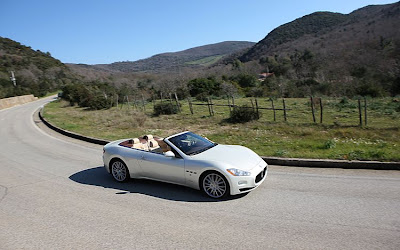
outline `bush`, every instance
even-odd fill
[[[331,139],[327,140],[324,144],[323,149],[332,149],[336,147],[336,141],[334,139]]]
[[[247,106],[242,106],[238,107],[235,107],[231,113],[230,117],[228,120],[229,122],[234,123],[243,123],[248,122],[254,120],[258,120],[259,118],[259,114],[257,114],[257,111]]]
[[[94,110],[107,109],[111,107],[111,105],[110,101],[105,98],[105,97],[101,95],[96,95],[98,96],[95,96],[87,102],[87,107],[90,109]]]
[[[106,96],[107,96],[106,91],[101,89],[102,86],[93,84],[92,85],[74,84],[65,85],[62,89],[62,93],[61,96],[64,100],[69,101],[71,106],[77,104],[81,107],[86,107],[90,109],[96,110],[103,109],[107,109],[111,107],[111,98],[107,99]]]
[[[177,106],[172,104],[168,102],[161,102],[163,103],[159,103],[154,106],[154,115],[158,116],[159,115],[164,115],[177,114],[179,111]]]

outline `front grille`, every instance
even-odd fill
[[[265,167],[256,177],[255,182],[257,183],[261,181],[265,178],[267,169],[267,167]]]

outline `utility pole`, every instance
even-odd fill
[[[13,83],[14,86],[16,86],[16,79],[14,73],[14,71],[11,71],[11,75],[10,79]]]

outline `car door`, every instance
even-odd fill
[[[172,157],[168,157],[164,155],[159,153],[149,152],[143,151],[139,159],[139,163],[142,170],[143,176],[153,179],[163,181],[185,185],[185,164],[184,159],[180,158]]]
[[[134,149],[126,147],[121,147],[119,153],[121,155],[125,162],[128,168],[131,177],[136,178],[140,178],[143,174],[141,169],[139,165],[139,160],[141,156],[141,150]]]

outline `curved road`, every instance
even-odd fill
[[[0,111],[0,249],[141,249],[145,248],[180,249],[341,249],[400,249],[400,171],[355,170],[296,168],[270,166],[269,176],[260,188],[247,195],[219,202],[207,199],[198,191],[178,186],[149,181],[133,181],[123,184],[115,183],[102,167],[101,148],[63,140],[39,129],[32,118],[33,112],[50,98]]]

